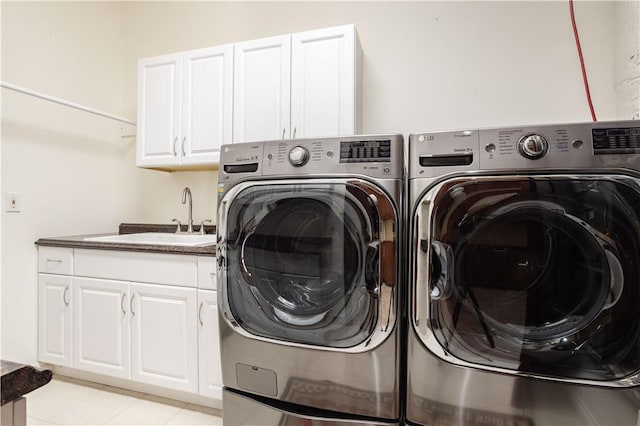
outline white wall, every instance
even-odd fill
[[[243,40],[350,23],[356,23],[364,53],[363,92],[363,129],[364,133],[411,132],[466,127],[590,120],[566,2],[178,2],[2,2],[2,79],[23,86],[131,118],[136,118],[136,65],[139,58]],[[216,171],[168,173],[136,169],[134,139],[120,137],[120,124],[2,90],[2,194],[10,190],[22,194],[22,213],[2,213],[2,358],[28,362],[37,361],[37,288],[35,240],[40,237],[114,231],[120,222],[168,223],[172,217],[186,218],[186,208],[179,203],[183,186],[190,186],[194,196],[194,219],[215,218]],[[616,119],[616,98],[614,84],[614,4],[607,2],[576,2],[576,12],[596,110],[600,119]]]
[[[356,23],[364,53],[364,132],[408,132],[462,127],[590,120],[571,25],[567,2],[395,2],[238,2],[232,3],[202,2],[198,3],[164,2],[148,7],[147,3],[132,2],[128,8],[129,43],[127,53],[129,93],[134,93],[134,60],[138,57],[348,23]],[[613,79],[614,4],[610,2],[576,2],[575,8],[596,109],[600,119],[616,119]],[[167,28],[188,28],[189,31],[168,31]]]
[[[134,175],[124,161],[134,148],[134,141],[120,139],[120,126],[113,122],[3,89],[2,93],[2,193],[19,191],[22,205],[21,213],[2,213],[2,358],[31,362],[36,361],[37,329],[36,239],[40,237],[106,231],[115,228],[122,217],[136,216],[138,209],[135,198],[126,188]],[[98,3],[56,3],[2,2],[2,80],[115,113],[121,113],[124,105],[122,90],[124,83],[124,39],[122,7],[116,4]]]
[[[617,97],[617,110],[620,118],[640,119],[640,0],[632,1],[617,1],[615,9],[616,27],[615,66],[615,85]]]

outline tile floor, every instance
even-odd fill
[[[222,412],[218,410],[118,388],[55,375],[50,383],[26,395],[27,399],[27,425],[222,425]]]

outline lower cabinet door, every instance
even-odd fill
[[[218,320],[217,292],[210,290],[198,290],[198,338],[199,360],[199,394],[204,396],[222,399],[222,382]]]
[[[196,321],[197,307],[197,290],[193,288],[131,283],[131,309],[132,379],[137,381],[193,393],[198,393],[197,371],[198,365]]]
[[[74,330],[74,367],[80,369],[122,378],[130,378],[130,303],[128,283],[120,281],[75,277],[74,282],[74,297],[75,307]]]
[[[39,329],[38,346],[38,357],[40,361],[62,366],[71,367],[73,363],[73,345],[72,276],[44,274],[40,273],[39,278],[39,316],[38,325]]]

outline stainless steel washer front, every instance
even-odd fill
[[[242,395],[278,410],[290,411],[338,422],[345,418],[371,424],[400,422],[400,325],[398,317],[404,293],[399,277],[402,176],[402,136],[390,135],[237,144],[224,148],[221,164],[218,230],[219,298],[223,384],[235,396]]]

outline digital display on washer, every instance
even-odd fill
[[[372,141],[341,141],[340,146],[340,163],[355,163],[378,162],[390,162],[391,158],[391,140],[374,140]]]
[[[640,154],[640,127],[628,127],[626,128],[606,128],[592,129],[592,134],[594,154],[598,155],[615,154]]]

